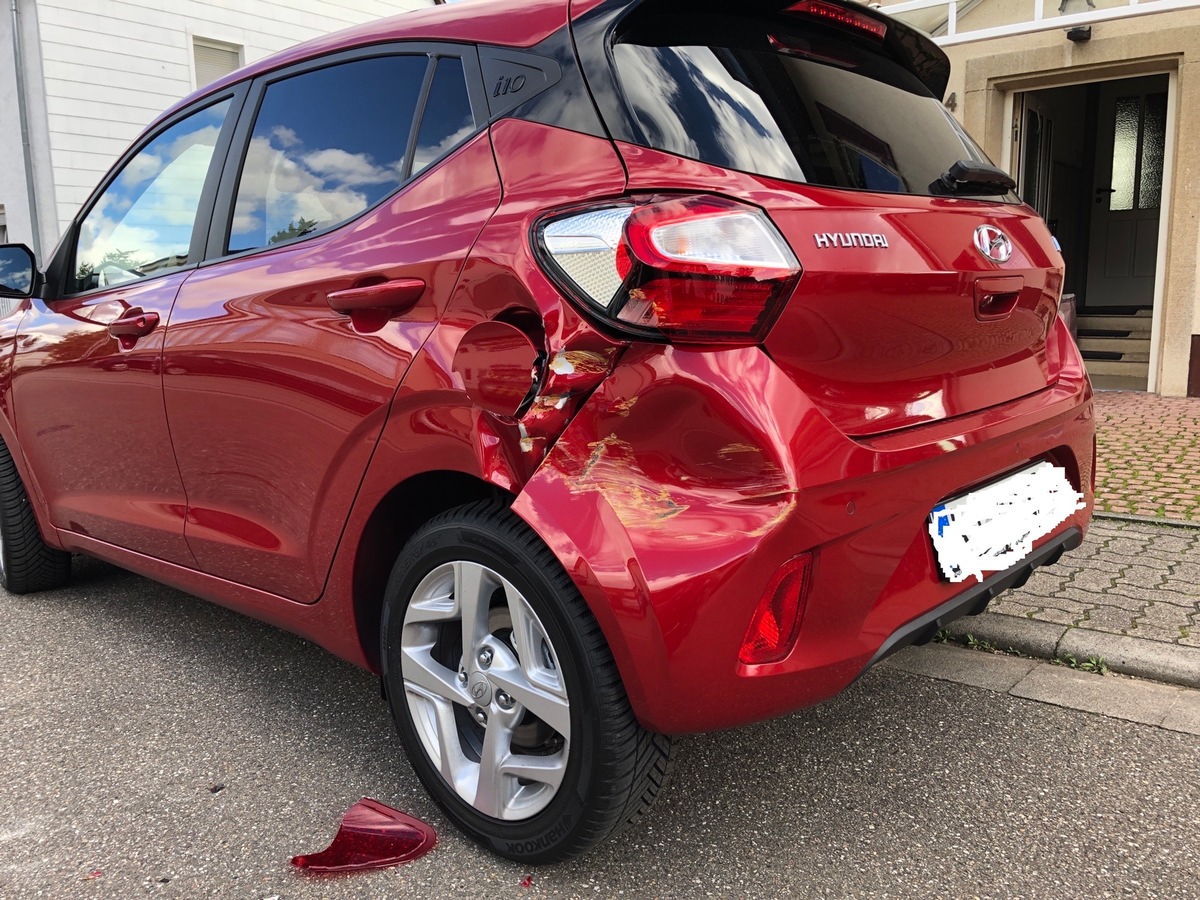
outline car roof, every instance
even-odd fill
[[[369,22],[313,39],[249,64],[184,98],[155,119],[152,126],[205,96],[219,92],[230,84],[241,82],[269,71],[331,53],[381,43],[400,41],[440,41],[487,44],[514,47],[529,47],[540,42],[567,24],[569,0],[466,0],[460,3],[444,4],[414,10]],[[596,5],[585,0],[583,6]]]

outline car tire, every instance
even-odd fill
[[[11,594],[23,594],[63,587],[70,579],[71,554],[47,545],[43,540],[26,491],[11,455],[6,447],[0,444],[0,584]]]
[[[381,622],[381,666],[385,693],[414,771],[449,818],[470,837],[504,857],[527,864],[553,863],[579,855],[639,819],[650,807],[670,776],[671,739],[645,730],[635,718],[605,638],[576,587],[552,553],[526,524],[499,502],[487,501],[459,507],[433,518],[412,537],[397,560],[386,591]]]

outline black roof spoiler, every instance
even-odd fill
[[[841,2],[837,5],[855,8],[886,22],[889,29],[884,43],[891,55],[913,72],[938,100],[944,99],[949,79],[951,66],[946,54],[927,33],[872,8],[865,8],[856,3]]]
[[[939,100],[944,98],[950,75],[950,63],[948,57],[929,35],[875,8],[850,0],[822,0],[831,5],[835,5],[878,20],[888,26],[883,45],[887,55],[909,69]],[[571,0],[571,17],[576,28],[587,32],[590,42],[598,35],[604,35],[603,43],[607,44],[620,20],[635,9],[661,0],[606,0],[576,17],[576,0]],[[794,4],[797,0],[738,0],[742,8],[775,12]],[[692,0],[688,5],[693,12],[710,6],[717,11],[729,11],[729,1]],[[589,55],[580,46],[580,56]]]

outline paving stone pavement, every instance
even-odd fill
[[[1115,672],[1200,688],[1200,398],[1169,398],[1129,391],[1099,391],[1095,396],[1097,447],[1095,518],[1083,545],[1052,566],[1039,568],[1022,588],[1009,590],[991,601],[985,614],[951,623],[947,634],[960,643],[971,637],[999,648],[1043,658],[1102,656]]]
[[[1200,398],[1165,398],[1145,393],[1125,391],[1100,391],[1095,396],[1097,435],[1097,511],[1200,522]]]
[[[1200,649],[1200,528],[1100,518],[1094,520],[1082,546],[1064,556],[1057,564],[1036,570],[1024,587],[1002,593],[989,605],[988,612]]]

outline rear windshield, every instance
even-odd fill
[[[928,195],[945,194],[938,181],[956,160],[986,161],[986,157],[913,73],[885,55],[879,39],[842,26],[832,27],[795,15],[747,16],[712,14],[665,16],[660,13],[631,23],[618,38],[613,50],[617,80],[647,146],[718,166],[784,180],[867,191]]]

